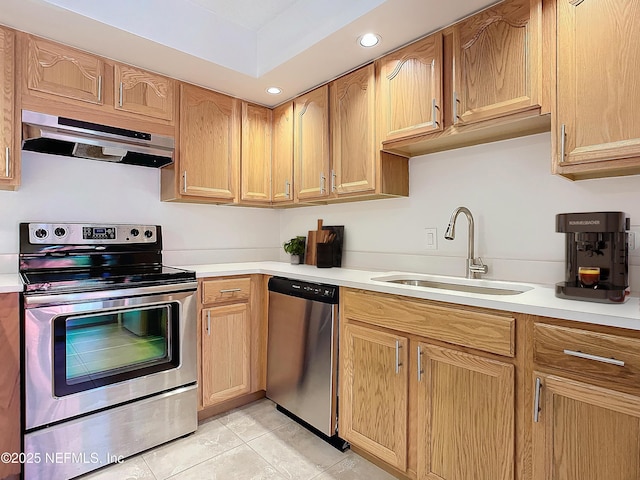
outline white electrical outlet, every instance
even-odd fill
[[[640,256],[640,250],[638,250],[640,241],[640,226],[631,226],[631,227],[628,233],[628,239],[629,251],[631,256]]]
[[[437,250],[437,228],[425,228],[426,244],[426,249],[433,250]]]

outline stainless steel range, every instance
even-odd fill
[[[20,271],[24,284],[24,448],[25,456],[24,475],[26,479],[71,478],[197,430],[196,313],[196,281],[194,272],[162,266],[162,227],[150,225],[60,224],[23,223],[20,227]]]

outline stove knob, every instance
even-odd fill
[[[35,231],[35,236],[40,239],[46,238],[48,234],[47,230],[43,229],[44,228],[40,228]]]
[[[153,232],[150,230],[145,230],[144,235],[147,238],[151,238],[153,236]]]
[[[63,237],[66,233],[66,229],[62,227],[57,227],[54,231],[55,235],[58,237]]]
[[[139,234],[140,233],[138,229],[134,228],[132,229],[131,229],[130,233],[133,237],[137,237]]]

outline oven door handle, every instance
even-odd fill
[[[36,306],[55,304],[57,305],[107,299],[138,296],[157,294],[166,294],[187,291],[195,291],[197,288],[197,282],[187,282],[181,283],[122,289],[106,290],[72,293],[44,294],[24,294],[24,303],[26,308],[30,308]]]

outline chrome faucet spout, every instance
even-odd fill
[[[449,223],[445,232],[445,239],[452,240],[455,238],[455,224],[458,216],[461,212],[466,216],[468,223],[468,251],[466,269],[466,278],[478,278],[480,273],[487,273],[488,269],[486,265],[485,266],[480,258],[477,259],[479,263],[476,263],[474,244],[474,219],[469,209],[463,206],[460,206],[453,211]]]

